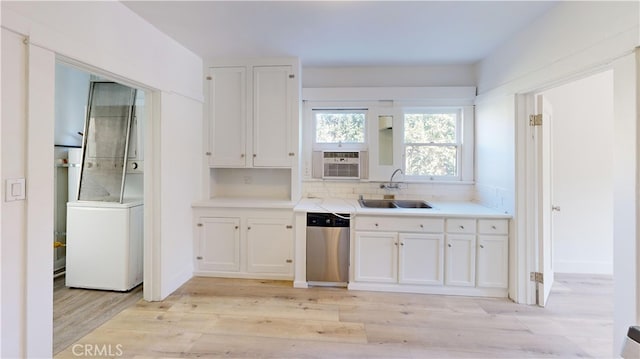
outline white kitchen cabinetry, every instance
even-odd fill
[[[394,283],[417,284],[442,284],[443,272],[443,234],[427,232],[443,232],[444,219],[432,218],[400,217],[374,217],[360,216],[356,218],[355,249],[355,269],[354,278],[356,282]],[[404,232],[394,232],[402,229]]]
[[[236,208],[232,209],[198,209],[196,212],[195,275],[243,278],[276,279],[293,279],[293,216],[291,210],[256,210]]]
[[[271,273],[290,274],[292,269],[292,258],[293,254],[292,237],[293,235],[291,218],[249,218],[247,221],[247,252],[248,257],[247,266],[248,271],[254,273]]]
[[[445,284],[452,286],[475,286],[475,248],[476,240],[475,235],[455,234],[447,234],[447,243],[445,251],[446,255]]]
[[[198,232],[199,237],[197,243],[197,265],[199,270],[238,272],[240,269],[240,218],[233,218],[201,217],[198,224],[199,229]]]
[[[445,281],[445,285],[460,286],[467,286],[471,287],[475,286],[476,254],[475,248],[476,244],[476,219],[462,219],[454,218],[446,220],[446,243],[445,254],[446,258]]]
[[[246,161],[247,111],[248,98],[247,93],[247,67],[214,67],[209,69],[209,153],[209,165],[220,167],[245,167]]]
[[[398,236],[396,232],[357,232],[355,236],[355,280],[364,282],[393,283],[397,282],[397,266],[398,250],[397,246]]]
[[[353,281],[349,283],[349,289],[489,296],[506,297],[508,282],[508,219],[451,218],[400,216],[380,216],[358,215],[355,220],[353,264]]]
[[[207,79],[209,80],[209,148],[207,152],[210,167],[235,168],[292,168],[297,153],[299,112],[299,96],[298,61],[289,60],[280,61],[263,61],[238,65],[222,63],[210,67]]]
[[[400,249],[399,268],[399,283],[427,285],[443,285],[444,249],[443,251],[444,236],[440,234],[427,234],[401,233],[399,236]]]
[[[508,288],[508,221],[504,220],[484,220],[482,219],[478,221],[477,272],[477,286],[489,288]]]

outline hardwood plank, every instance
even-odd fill
[[[162,302],[149,303],[139,300],[81,339],[76,343],[91,345],[123,345],[123,357],[143,359],[148,358],[222,357],[248,358],[485,358],[610,357],[612,352],[612,287],[610,277],[566,276],[559,274],[547,308],[516,304],[506,299],[352,291],[336,288],[294,289],[290,282],[210,278],[193,278]],[[66,293],[65,302],[75,306],[85,300]],[[55,358],[75,358],[70,347],[58,354]]]

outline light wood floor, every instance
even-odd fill
[[[612,280],[606,277],[570,275],[558,275],[547,309],[516,304],[505,299],[367,292],[330,288],[293,289],[290,282],[204,278],[193,278],[163,302],[137,302],[59,354],[55,358],[77,358],[76,353],[87,346],[98,347],[110,346],[112,351],[122,349],[122,357],[139,358],[159,357],[168,358],[190,357],[277,358],[506,358],[586,357],[607,358],[612,357]]]
[[[142,286],[137,287],[126,293],[119,292],[77,289],[65,287],[65,277],[61,276],[54,279],[53,342],[53,353],[56,354],[76,342],[123,310],[136,304],[142,297]]]

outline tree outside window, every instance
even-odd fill
[[[404,118],[405,171],[405,175],[410,176],[435,177],[459,177],[459,154],[461,145],[460,140],[460,116],[457,110],[435,112],[417,112],[405,113]]]

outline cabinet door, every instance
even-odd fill
[[[399,282],[407,284],[420,284],[443,285],[444,257],[444,236],[441,234],[409,234],[399,233],[400,251],[399,256]]]
[[[292,134],[292,102],[295,80],[288,78],[292,71],[291,66],[254,66],[253,71],[254,90],[253,111],[254,122],[253,145],[253,165],[257,167],[290,167],[292,162],[292,136],[298,136],[297,132]]]
[[[475,262],[476,254],[475,246],[476,239],[475,235],[459,234],[447,234],[445,253],[445,284],[457,286],[475,286]]]
[[[196,265],[199,270],[208,271],[240,271],[240,222],[239,218],[200,218],[199,225],[200,230]]]
[[[508,245],[507,236],[494,236],[484,235],[478,237],[477,260],[477,286],[483,287],[508,288]]]
[[[398,238],[397,233],[387,232],[357,232],[355,236],[355,280],[365,282],[390,283],[397,283],[397,278]]]
[[[269,218],[249,218],[247,221],[247,249],[248,255],[247,268],[249,272],[258,273],[292,274],[293,230],[292,231],[291,219]]]
[[[246,136],[247,114],[246,67],[223,67],[221,68],[210,68],[209,93],[209,153],[209,162],[211,166],[220,167],[220,166],[241,167],[246,166]]]

